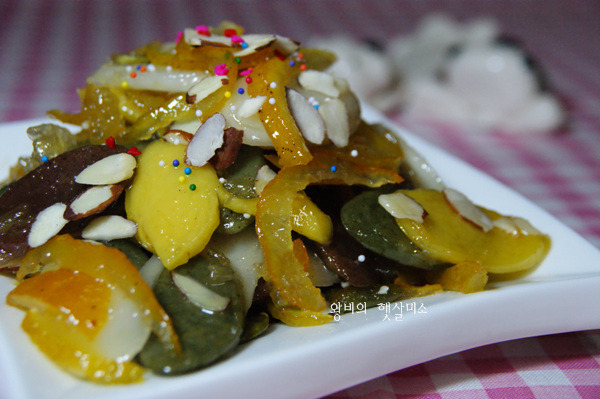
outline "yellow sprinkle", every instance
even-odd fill
[[[122,81],[121,83],[121,87],[123,88],[127,88],[129,85],[130,84],[126,81]]]
[[[179,179],[179,180],[182,184],[185,180],[185,177],[184,176],[180,176]]]
[[[224,94],[224,95],[226,98],[230,98],[231,97],[231,93],[230,91],[226,91]]]

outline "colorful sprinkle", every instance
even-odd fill
[[[241,45],[242,48],[245,49],[249,47],[248,43],[244,42],[242,42]]]
[[[127,88],[129,85],[130,84],[126,81],[122,81],[121,83],[121,87],[123,88]]]
[[[224,32],[224,36],[227,37],[231,38],[236,35],[237,35],[237,31],[234,29],[225,29]]]
[[[316,103],[312,105],[314,106],[313,107],[318,110],[319,109],[319,105],[320,104]]]
[[[289,63],[289,65],[293,67],[294,65],[295,67],[295,61],[291,60]]]
[[[223,184],[226,182],[226,179],[222,177],[220,177],[219,180],[220,183]]]
[[[195,184],[191,184],[189,187],[191,191],[195,191],[196,190],[196,186]]]
[[[239,88],[238,91],[239,94],[244,94],[244,89],[243,88]]]
[[[299,66],[300,70],[305,71],[307,68],[306,64],[303,64]]]
[[[242,70],[239,74],[239,76],[247,76],[252,73],[252,68],[246,68],[248,69]]]
[[[276,102],[275,98],[271,98],[267,101],[270,102],[268,103],[272,105],[276,103]]]
[[[360,262],[364,262],[366,259],[365,255],[361,255],[363,254],[359,255],[357,260]]]
[[[147,67],[143,65],[139,67],[139,71],[142,72],[142,73],[147,71]]]
[[[249,76],[247,76],[245,80],[247,84],[253,83],[252,82],[252,78]]]
[[[235,60],[235,62],[239,64],[240,62],[241,64],[241,58],[240,57],[236,57]]]
[[[179,160],[176,159],[172,161],[172,164],[174,167],[178,167],[180,163]]]
[[[184,172],[186,175],[190,175],[192,171],[190,167],[186,167],[184,170]]]
[[[269,86],[273,89],[277,87],[277,83],[275,82],[271,82]]]
[[[115,140],[113,136],[111,136],[107,138],[105,142],[106,142],[106,144],[110,149],[114,149],[115,147]]]
[[[206,36],[211,36],[211,34],[208,27],[205,25],[197,25],[195,29],[198,34]]]
[[[133,71],[128,75],[132,78],[136,78],[137,77],[137,73]]]
[[[158,164],[160,167],[164,167],[165,165],[165,164],[164,160],[160,160],[158,163]]]
[[[243,39],[239,36],[236,34],[235,34],[231,36],[231,42],[233,43],[240,44],[245,43],[244,39]]]
[[[232,94],[231,93],[230,91],[226,91],[224,94],[224,95],[226,98],[230,98]]]
[[[300,52],[298,53],[297,54],[297,58],[301,60],[304,59],[304,54]]]
[[[250,219],[252,215],[248,213],[244,213],[243,216],[245,219]]]
[[[229,73],[229,69],[228,69],[226,64],[224,63],[223,63],[215,66],[214,71],[215,74],[219,76],[223,76],[228,74]]]
[[[358,155],[358,151],[355,149],[351,151],[350,155],[353,157],[357,157]]]
[[[180,183],[183,183],[185,181],[185,177],[184,176],[180,176],[178,179]]]
[[[44,163],[48,161],[49,159],[48,157],[44,155],[45,156],[42,156],[41,160],[43,161],[41,162],[45,162]]]
[[[199,109],[195,111],[195,115],[198,117],[201,117],[202,115],[202,110],[199,110]]]
[[[137,156],[141,154],[141,152],[137,147],[133,146],[132,147],[131,146],[127,152],[127,154],[128,154],[132,155]]]
[[[177,33],[177,37],[175,41],[176,43],[180,42],[183,38],[184,35],[183,31],[178,31]]]
[[[330,167],[331,172],[336,172],[337,170],[337,166],[334,165]]]

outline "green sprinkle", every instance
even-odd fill
[[[235,62],[239,64],[240,62],[241,64],[241,58],[237,57],[235,58]]]
[[[191,191],[195,191],[196,190],[196,186],[195,184],[191,184],[189,187]]]

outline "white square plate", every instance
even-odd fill
[[[149,374],[144,383],[127,386],[100,386],[73,379],[55,367],[39,352],[20,328],[23,312],[5,305],[5,300],[0,305],[0,398],[109,398],[113,399],[164,398],[237,398],[241,397],[302,398],[322,396],[388,373],[452,353],[491,343],[536,335],[600,328],[600,251],[550,215],[508,188],[456,158],[393,125],[376,112],[365,106],[363,112],[365,120],[384,122],[402,136],[431,162],[447,185],[465,193],[476,203],[503,213],[525,217],[537,228],[551,236],[553,244],[549,255],[540,267],[524,278],[497,285],[485,292],[467,295],[447,293],[405,302],[417,302],[427,313],[405,313],[400,321],[384,320],[385,312],[375,308],[363,313],[343,315],[340,322],[318,327],[294,328],[278,325],[265,336],[240,347],[235,355],[202,371],[179,377],[157,377]],[[0,124],[0,179],[19,155],[30,153],[31,147],[24,130],[40,120]],[[0,295],[3,299],[14,285],[10,279],[2,277],[0,281]]]

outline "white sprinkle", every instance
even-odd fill
[[[166,366],[163,368],[163,372],[165,373],[169,373],[171,371],[171,367],[170,366]]]
[[[223,184],[226,182],[226,179],[222,177],[220,179],[219,177],[219,181],[222,185]]]
[[[365,256],[361,254],[361,255],[358,256],[358,261],[360,262],[364,262],[366,258],[365,257]]]
[[[251,215],[248,213],[244,213],[243,216],[245,219],[250,219]]]
[[[271,82],[269,86],[271,87],[269,88],[273,88],[273,89],[277,87],[277,83],[275,82]]]
[[[342,284],[340,284],[342,288],[346,288],[351,285],[349,284],[351,283],[344,281],[342,282],[340,283]]]
[[[81,125],[82,129],[88,129],[90,126],[89,121],[83,121]]]
[[[157,68],[153,65],[155,64],[148,64],[147,67],[147,71],[154,72],[156,69]]]
[[[171,71],[172,69],[173,68],[169,65],[167,65],[165,69],[167,70],[165,71]]]
[[[173,141],[174,146],[175,145],[179,145],[180,144],[180,140],[179,138],[175,138]]]
[[[165,166],[165,164],[164,160],[160,160],[158,163],[159,166],[161,167]]]
[[[195,115],[198,117],[201,117],[202,115],[202,111],[198,109],[198,110],[195,111]]]
[[[231,105],[230,108],[231,111],[235,111],[236,110],[236,106],[235,105]]]
[[[316,98],[312,96],[308,98],[308,100],[310,103],[314,103],[316,100],[314,99]]]
[[[383,286],[382,285],[377,293],[378,295],[382,295],[387,294],[388,290],[389,292],[389,287],[384,285]]]
[[[128,72],[131,72],[132,71],[132,67],[133,66],[129,65],[126,67],[126,71]]]
[[[351,151],[350,155],[353,157],[357,157],[358,153],[359,152],[355,149]]]
[[[275,104],[276,101],[275,98],[271,98],[268,100],[271,105]]]

